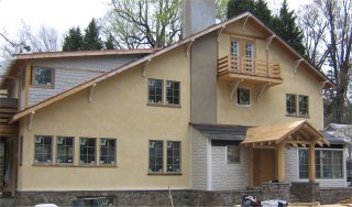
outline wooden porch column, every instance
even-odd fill
[[[286,181],[285,176],[286,175],[285,168],[286,168],[285,163],[285,144],[283,143],[279,143],[277,146],[277,167],[278,171],[277,174],[278,178],[278,182],[283,183]]]
[[[248,173],[249,171],[248,180],[248,187],[254,187],[253,174],[253,167],[254,163],[253,165],[254,159],[253,161],[254,151],[252,146],[249,146],[248,149]]]
[[[315,162],[315,143],[309,145],[309,181],[310,183],[314,183],[316,179]]]

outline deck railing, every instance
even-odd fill
[[[18,104],[17,99],[11,98],[0,98],[0,136],[14,136],[18,134],[18,124],[13,124],[9,125],[9,120],[18,110]]]
[[[218,76],[231,73],[240,74],[244,75],[255,76],[271,78],[281,78],[280,65],[278,64],[274,64],[259,60],[245,57],[232,55],[229,55],[218,59]]]

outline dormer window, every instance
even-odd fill
[[[36,66],[32,68],[32,85],[35,86],[42,87],[46,87],[53,88],[54,86],[54,70],[50,68],[42,67],[38,67]]]

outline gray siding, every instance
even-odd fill
[[[78,58],[58,59],[38,60],[34,61],[29,64],[36,66],[40,66],[47,67],[55,69],[55,79],[54,88],[47,88],[31,87],[29,91],[29,106],[31,106],[42,101],[58,94],[66,90],[76,86],[97,76],[109,71],[117,68],[123,65],[139,58],[142,55],[123,55],[119,56],[106,56],[102,57]]]
[[[215,32],[213,32],[202,37],[198,39],[192,44],[191,51],[191,123],[213,124],[217,124],[217,46],[217,36]]]
[[[238,190],[245,189],[248,185],[248,171],[247,160],[245,150],[245,148],[241,148],[241,164],[226,164],[226,146],[212,146],[211,149],[211,169],[212,167],[211,176],[211,190]]]
[[[208,148],[208,139],[201,134],[196,130],[192,128],[191,131],[191,185],[192,189],[199,190],[207,190],[208,188]]]
[[[308,179],[299,179],[299,175],[298,173],[299,169],[298,162],[298,149],[294,148],[296,149],[293,149],[287,150],[286,155],[286,177],[287,181],[292,182],[308,182]],[[342,179],[318,179],[316,180],[322,188],[323,187],[347,187],[346,176],[346,170],[344,173],[344,178]]]

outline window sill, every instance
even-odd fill
[[[148,175],[153,176],[182,176],[182,173],[150,173],[150,172],[146,175],[150,176]]]
[[[290,114],[286,114],[286,117],[299,118],[310,118],[310,116],[308,115],[298,115]]]
[[[37,167],[65,167],[82,168],[116,168],[119,166],[115,165],[82,165],[66,164],[32,164],[32,166]]]
[[[55,86],[54,85],[50,86],[40,85],[30,85],[31,88],[35,88],[50,89],[55,89]]]
[[[181,105],[171,104],[165,104],[151,103],[147,103],[147,106],[158,107],[174,108],[181,108]]]

